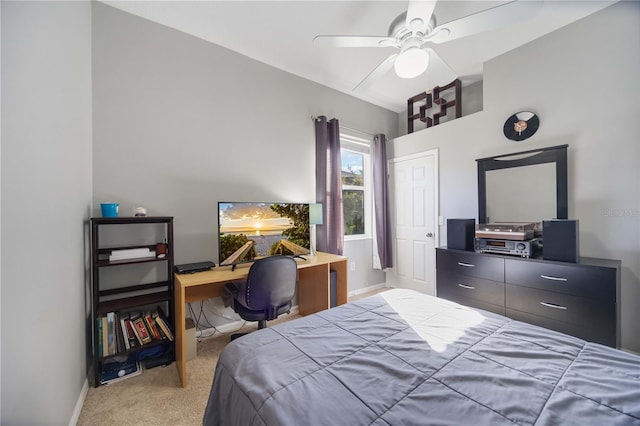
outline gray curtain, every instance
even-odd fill
[[[376,235],[376,240],[382,270],[392,267],[392,246],[390,216],[389,205],[388,174],[386,150],[386,136],[383,134],[378,134],[374,136],[372,150],[374,201],[374,211]]]
[[[324,252],[341,255],[343,254],[344,238],[342,197],[340,143],[338,120],[334,118],[328,121],[323,115],[315,119],[316,145],[316,202],[322,204],[323,216],[323,224],[317,226],[317,250]]]

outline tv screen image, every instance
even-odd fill
[[[309,205],[301,203],[230,202],[229,202],[218,202],[219,246],[219,262],[221,266],[250,262],[256,259],[274,255],[291,255],[298,256],[309,254],[310,250],[309,213]]]

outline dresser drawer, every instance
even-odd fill
[[[612,303],[579,297],[566,294],[547,291],[516,285],[506,284],[506,311],[515,310],[572,324],[587,328],[612,325],[615,331],[616,317],[616,305]]]
[[[508,283],[561,293],[595,299],[601,302],[616,303],[616,270],[612,268],[603,268],[575,265],[505,259],[505,281]]]
[[[457,296],[469,299],[473,299],[500,306],[504,306],[505,300],[505,296],[504,283],[492,281],[460,274],[454,272],[437,270],[437,296],[456,301]]]
[[[445,270],[457,273],[457,274],[476,277],[493,281],[504,282],[504,258],[493,257],[486,255],[482,255],[471,252],[466,253],[461,251],[445,251],[438,249],[436,252],[436,265],[437,270]]]

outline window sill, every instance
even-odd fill
[[[354,236],[344,236],[344,241],[346,242],[353,241],[368,240],[372,239],[372,237],[368,235],[356,235]]]

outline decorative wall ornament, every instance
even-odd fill
[[[504,136],[513,141],[522,141],[530,137],[538,130],[539,124],[539,118],[535,113],[528,111],[521,111],[509,117],[505,122],[503,129]]]
[[[426,124],[426,128],[434,126],[440,123],[440,119],[446,116],[449,109],[455,107],[453,119],[461,117],[462,113],[461,108],[461,81],[457,79],[444,86],[436,86],[430,91],[423,92],[408,99],[408,106],[407,111],[408,117],[407,128],[409,134],[414,132],[414,121],[418,119]],[[433,117],[429,116],[430,109],[436,109],[438,105],[440,107]],[[424,101],[419,107],[418,114],[413,110],[415,105]],[[450,100],[444,99],[443,94],[446,94]]]

